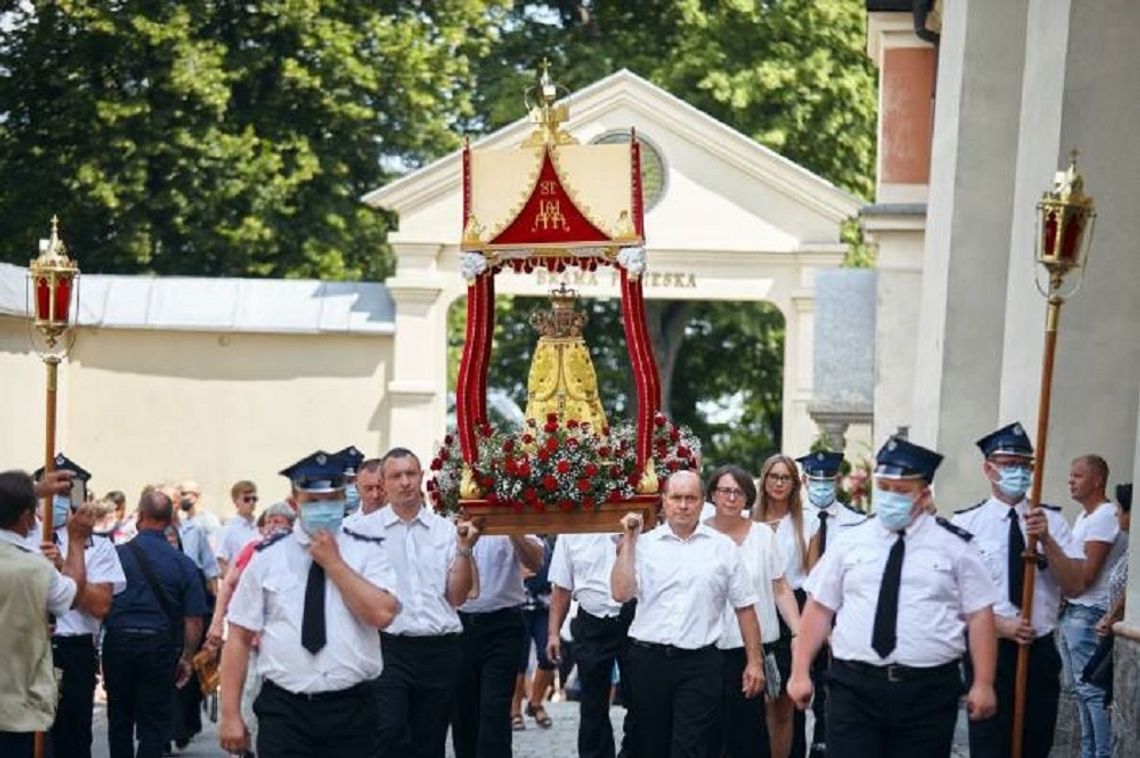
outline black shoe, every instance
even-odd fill
[[[184,749],[188,746],[192,738],[193,737],[186,737],[174,740],[175,747],[179,749],[179,750]]]
[[[816,743],[811,746],[809,754],[810,758],[824,758],[826,755],[826,746],[822,743]]]

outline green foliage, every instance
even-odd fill
[[[547,55],[558,80],[572,91],[626,67],[707,113],[848,190],[869,198],[873,187],[876,111],[875,73],[865,53],[865,13],[863,0],[721,0],[697,3],[692,0],[632,0],[625,2],[569,1],[537,3],[518,0],[492,53],[478,61],[479,110],[486,130],[501,126],[523,115],[520,92],[532,83],[535,65]]]
[[[471,61],[488,51],[499,9],[481,0],[445,0],[428,4],[347,0],[260,0],[248,3],[69,0],[65,2],[1,3],[8,28],[0,41],[0,259],[23,264],[31,257],[52,213],[61,214],[64,235],[86,272],[322,277],[327,279],[382,278],[392,267],[385,238],[395,219],[359,204],[359,196],[390,178],[383,165],[409,169],[458,145],[458,126],[473,117]]]

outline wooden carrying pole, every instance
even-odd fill
[[[1059,317],[1063,299],[1056,294],[1057,286],[1052,286],[1048,301],[1035,447],[1035,465],[1029,501],[1030,508],[1040,508],[1046,456],[1052,383]],[[1011,749],[1011,758],[1022,758],[1029,657],[1030,646],[1022,644],[1018,647]],[[1033,535],[1029,535],[1023,555],[1023,586],[1021,606],[1021,618],[1031,622],[1037,564],[1037,540]],[[1052,284],[1060,286],[1059,277]]]
[[[41,481],[45,481],[54,470],[56,435],[58,366],[60,361],[58,356],[50,355],[44,358],[47,374],[45,429],[44,472]],[[43,497],[42,518],[42,542],[51,542],[54,531],[52,501],[53,495],[46,492]],[[45,734],[37,731],[34,737],[34,758],[42,758],[45,754]]]

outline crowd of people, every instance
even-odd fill
[[[579,707],[578,754],[589,758],[948,755],[963,696],[972,756],[1010,756],[1018,653],[1029,653],[1024,756],[1049,755],[1063,683],[1079,703],[1083,757],[1111,755],[1111,629],[1123,612],[1131,484],[1118,485],[1110,501],[1108,465],[1096,454],[1072,460],[1068,489],[1081,511],[1071,527],[1056,505],[1028,503],[1035,453],[1021,425],[1011,424],[980,438],[980,480],[986,499],[947,518],[938,517],[931,488],[942,456],[902,438],[891,438],[875,456],[869,513],[844,502],[842,455],[823,451],[767,458],[755,478],[740,465],[718,465],[705,482],[696,471],[677,471],[662,482],[661,522],[650,530],[631,512],[608,534],[481,536],[477,522],[444,517],[425,505],[422,464],[411,451],[398,447],[369,460],[355,448],[313,454],[284,469],[288,496],[259,511],[258,486],[241,480],[230,489],[234,514],[223,527],[194,482],[147,486],[130,514],[121,491],[97,501],[81,494],[91,474],[61,454],[53,471],[0,473],[0,720],[0,756],[31,756],[39,732],[49,757],[91,756],[93,698],[100,677],[106,694],[110,756],[154,758],[188,745],[202,729],[202,694],[218,679],[221,749],[235,756],[383,756],[443,758],[449,730],[456,758],[506,758],[518,729],[552,725],[543,703],[575,669]],[[1031,616],[1023,619],[1025,556],[1028,544],[1037,545]],[[615,744],[610,708],[617,692],[626,711],[621,744]],[[50,504],[53,535],[42,539],[43,503]],[[803,714],[815,714],[810,735]]]

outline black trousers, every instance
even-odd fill
[[[52,638],[53,665],[63,673],[55,721],[50,731],[51,755],[55,758],[91,758],[94,693],[98,664],[93,635],[57,636]]]
[[[484,613],[459,613],[464,629],[462,637],[462,662],[457,693],[452,715],[452,738],[456,758],[510,758],[512,751],[512,732],[510,724],[510,705],[514,690],[523,633],[521,610],[515,607]]]
[[[710,745],[710,755],[719,758],[771,758],[770,746],[763,695],[747,699],[742,692],[743,673],[748,659],[743,647],[719,651],[722,659],[721,720]]]
[[[637,756],[641,758],[706,758],[714,735],[720,724],[723,661],[719,652],[711,646],[694,650],[682,650],[666,646],[653,645],[631,639],[628,657],[628,668],[634,681],[633,702],[636,713],[635,732]]]
[[[187,742],[202,731],[201,709],[203,698],[196,674],[191,676],[190,680],[181,688],[172,687],[171,691],[173,716],[171,740]]]
[[[1040,637],[1030,645],[1027,683],[1026,714],[1023,736],[1023,758],[1047,758],[1052,746],[1057,715],[1060,689],[1061,660],[1052,634]],[[998,643],[998,654],[995,681],[998,713],[985,721],[969,721],[969,743],[971,758],[1009,758],[1011,747],[1018,645],[1011,640],[1001,639]]]
[[[169,740],[172,726],[172,699],[170,693],[179,652],[165,632],[153,634],[134,634],[109,631],[104,639],[103,652],[104,683],[107,694],[108,736],[111,758],[161,758]],[[136,753],[134,741],[136,732],[139,744]]]
[[[593,616],[580,608],[571,625],[575,659],[578,666],[580,691],[580,719],[577,744],[579,758],[615,758],[615,749],[612,724],[609,717],[610,695],[614,664],[619,666],[626,713],[623,730],[623,749],[629,754],[635,754],[632,735],[635,729],[635,719],[627,660],[628,646],[628,629],[632,620],[634,606],[632,602],[625,605],[618,616],[607,618]]]
[[[256,753],[260,758],[323,758],[334,756],[369,758],[377,754],[379,745],[376,724],[376,680],[366,681],[344,690],[309,695],[292,693],[265,679],[260,693],[254,702],[253,709],[258,719],[258,735]]]
[[[454,702],[462,660],[462,642],[459,634],[419,637],[382,634],[383,672],[376,682],[380,756],[395,758],[443,758],[449,718]]]
[[[32,758],[34,746],[34,732],[0,732],[0,756],[7,758]]]
[[[828,670],[830,693],[826,742],[828,755],[843,758],[915,758],[946,758],[950,755],[962,686],[958,662],[926,671],[921,678],[892,681],[877,674],[870,674],[869,667],[834,659]]]
[[[789,758],[805,758],[807,752],[806,735],[806,717],[805,712],[796,707],[793,711],[792,741]],[[790,628],[786,624],[782,617],[778,615],[778,619],[780,631],[780,642],[785,645],[790,653],[792,636]],[[793,593],[801,614],[806,604],[807,595],[804,589],[796,589]],[[815,671],[815,664],[813,660],[812,673],[813,685],[817,696],[823,689],[816,680]],[[786,692],[787,680],[790,676],[790,668],[789,675],[781,685],[781,693]],[[813,704],[813,713],[818,716]]]

